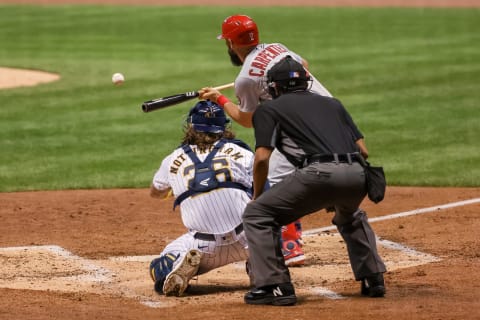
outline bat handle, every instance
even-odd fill
[[[220,90],[218,91],[225,89],[234,87],[234,82],[232,82],[227,84],[226,84],[215,87],[212,89]]]
[[[226,89],[234,87],[234,82],[233,82],[226,84],[215,87],[212,88],[212,89],[220,91],[224,89]],[[200,94],[200,91],[197,91],[198,95]]]

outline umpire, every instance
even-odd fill
[[[359,161],[361,153],[367,157],[367,151],[363,143],[363,136],[342,104],[336,99],[308,92],[310,80],[308,73],[298,62],[288,56],[273,67],[267,74],[267,86],[274,100],[264,102],[253,115],[253,126],[255,131],[256,147],[254,165],[254,200],[247,205],[243,215],[243,223],[249,246],[249,263],[255,287],[244,296],[246,304],[294,305],[297,300],[288,269],[285,265],[279,244],[280,226],[288,224],[308,214],[327,208],[336,208],[333,221],[346,243],[351,266],[356,280],[361,282],[361,294],[381,298],[385,293],[383,274],[387,269],[377,252],[375,235],[364,212],[358,207],[366,195],[364,170]],[[297,169],[282,181],[267,191],[262,190],[267,178],[269,159],[274,148],[278,148]]]

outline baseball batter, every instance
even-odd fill
[[[161,198],[171,190],[176,198],[175,206],[179,205],[183,223],[188,231],[177,239],[168,244],[161,253],[159,258],[152,260],[150,267],[150,274],[155,283],[154,288],[160,294],[180,296],[186,289],[191,278],[233,262],[247,260],[248,255],[246,238],[243,231],[242,216],[245,207],[251,198],[253,154],[246,144],[234,138],[234,133],[226,126],[229,122],[222,108],[210,101],[200,101],[190,111],[186,122],[185,133],[182,144],[163,160],[159,169],[154,176],[151,188],[151,196]]]
[[[222,25],[222,34],[217,37],[221,39],[225,39],[231,61],[234,65],[242,67],[235,81],[235,93],[239,102],[238,105],[230,101],[218,91],[211,88],[203,88],[200,95],[202,99],[209,99],[220,104],[235,121],[246,127],[252,127],[252,114],[263,101],[270,100],[271,96],[265,86],[265,78],[268,71],[273,66],[288,55],[293,57],[307,68],[308,64],[306,60],[280,43],[260,44],[257,25],[250,17],[243,15],[234,15],[225,19]],[[289,266],[301,265],[306,261],[301,245],[301,230],[300,221],[296,222],[282,227],[282,237],[285,262]],[[271,184],[277,184],[287,175],[295,169],[277,149],[271,156],[268,179]],[[316,79],[311,75],[313,81],[310,90],[323,96],[331,96],[330,92]]]

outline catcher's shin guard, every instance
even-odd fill
[[[193,249],[186,253],[186,254],[183,258],[168,275],[165,280],[163,286],[163,293],[167,296],[181,296],[188,287],[189,280],[197,274],[201,260],[201,252]]]

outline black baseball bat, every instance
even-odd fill
[[[143,112],[149,112],[160,109],[172,106],[195,98],[199,96],[199,91],[190,91],[192,92],[187,92],[173,95],[152,100],[147,101],[142,104],[142,108]],[[217,90],[220,90],[233,87],[235,83],[231,83],[219,86],[213,88]]]

